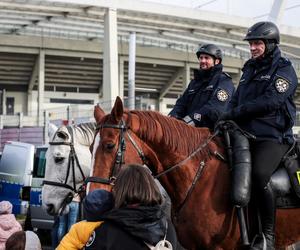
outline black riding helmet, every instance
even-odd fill
[[[276,46],[276,45],[280,43],[280,33],[278,28],[274,23],[264,21],[266,22],[259,22],[255,24],[249,28],[245,37],[243,40],[249,41],[254,40],[263,40],[266,46],[266,51],[265,53],[271,52]]]
[[[200,54],[206,54],[211,56],[216,59],[219,59],[221,64],[222,60],[222,52],[220,48],[213,44],[204,44],[206,45],[202,45],[197,51],[196,53],[198,60],[200,56]]]

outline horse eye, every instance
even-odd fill
[[[107,144],[106,143],[105,148],[110,151],[115,147],[115,144],[111,143]]]

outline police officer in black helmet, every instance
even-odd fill
[[[193,126],[213,128],[219,113],[225,111],[234,91],[234,87],[230,76],[222,71],[223,65],[221,64],[222,60],[222,52],[218,47],[212,44],[207,44],[200,47],[196,53],[199,63],[200,69],[194,71],[194,79],[189,83],[188,87],[177,101],[173,109],[169,115],[178,119],[181,119],[188,124]]]
[[[281,52],[278,46],[280,39],[279,31],[276,25],[271,22],[258,22],[249,28],[244,40],[248,41],[252,58],[245,63],[239,85],[229,105],[230,110],[220,118],[226,120],[230,119],[236,121],[242,129],[255,135],[256,139],[250,142],[250,146],[252,165],[252,197],[256,199],[256,203],[261,216],[262,230],[267,242],[267,250],[274,250],[275,234],[276,197],[269,182],[271,176],[278,167],[282,158],[294,141],[292,130],[296,115],[296,108],[293,99],[297,85],[297,77],[294,68],[289,60],[281,56]],[[252,250],[256,250],[263,249],[263,236],[253,243]]]

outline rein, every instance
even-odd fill
[[[219,131],[214,132],[210,137],[208,137],[206,141],[202,144],[187,157],[181,161],[156,175],[153,177],[157,179],[164,175],[181,166],[193,157],[198,153],[202,151],[205,147],[207,147],[212,140],[212,139],[218,135]],[[177,219],[180,212],[184,206],[191,195],[194,189],[197,182],[201,176],[203,172],[205,166],[205,161],[202,160],[200,163],[196,173],[190,186],[183,200],[175,210],[173,215],[174,219]],[[218,157],[222,156],[217,152],[214,152],[213,154]],[[223,157],[220,159],[224,159]]]
[[[159,178],[163,175],[164,175],[179,167],[185,163],[189,160],[199,152],[203,149],[208,146],[208,145],[211,141],[218,133],[218,131],[213,134],[202,144],[194,151],[184,159],[176,164],[170,167],[154,176],[154,178],[158,179]]]

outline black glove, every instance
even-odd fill
[[[232,114],[229,110],[229,112],[227,112],[220,114],[216,122],[214,127],[214,131],[215,131],[224,125],[226,122],[227,121],[232,119]]]

